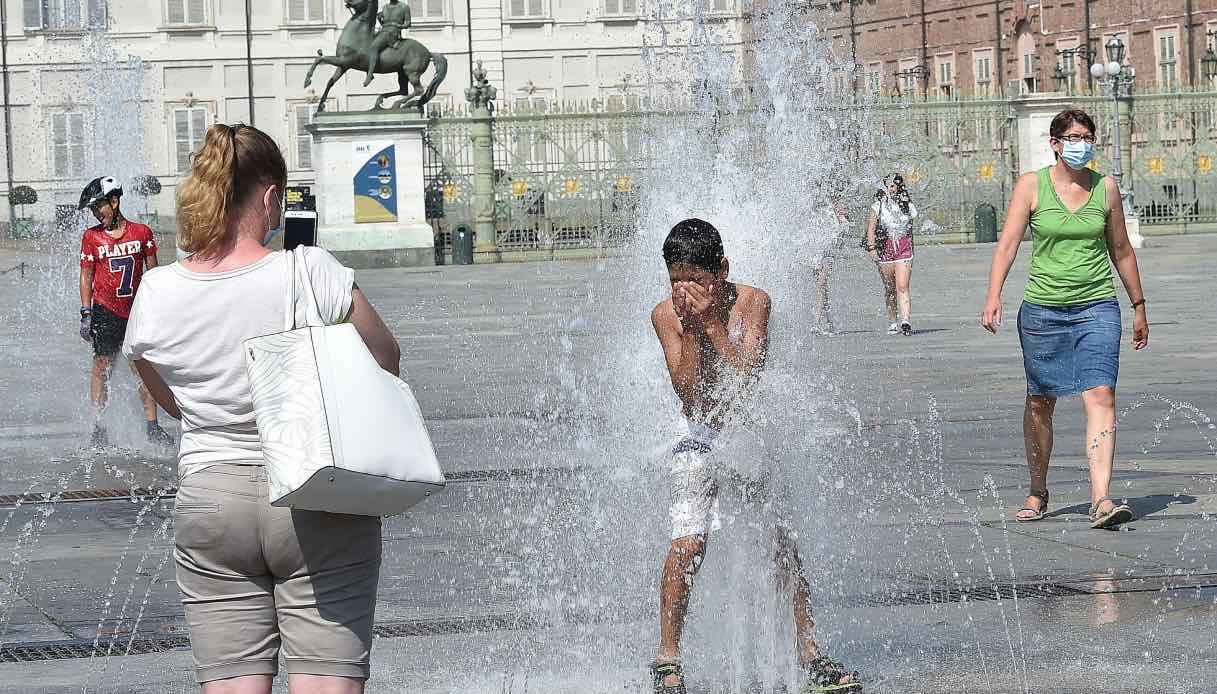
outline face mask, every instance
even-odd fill
[[[264,236],[262,243],[264,247],[269,245],[273,241],[275,237],[284,232],[286,209],[285,202],[285,198],[281,197],[279,200],[280,205],[280,214],[277,226],[269,229]]]
[[[1065,141],[1063,144],[1062,158],[1069,167],[1075,170],[1079,170],[1085,167],[1094,157],[1094,144],[1085,141],[1073,142]]]

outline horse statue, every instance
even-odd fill
[[[415,108],[421,113],[425,104],[434,98],[439,86],[447,74],[448,64],[446,56],[431,53],[426,47],[414,39],[407,38],[397,41],[380,52],[376,69],[377,74],[398,74],[399,90],[380,94],[372,109],[381,109],[386,98],[402,96],[395,106],[400,109]],[[306,88],[311,84],[314,72],[319,65],[324,64],[337,68],[327,84],[318,104],[317,113],[323,112],[331,89],[346,72],[353,69],[369,72],[368,52],[376,33],[378,0],[345,0],[345,5],[353,14],[342,30],[334,56],[326,56],[320,49],[303,83]],[[424,90],[420,78],[431,64],[435,69],[435,75]]]

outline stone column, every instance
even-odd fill
[[[471,125],[473,145],[474,183],[473,204],[475,240],[475,262],[496,262],[498,258],[495,206],[493,149],[493,130],[491,114],[492,103],[496,95],[496,88],[489,83],[482,61],[478,61],[474,74],[474,84],[466,90],[466,98],[471,106]]]
[[[1140,225],[1134,204],[1132,153],[1132,96],[1117,99],[1117,113],[1116,126],[1120,132],[1120,141],[1119,154],[1123,176],[1121,189],[1124,194],[1122,200],[1125,216],[1128,237],[1132,246],[1137,249],[1144,248],[1144,238],[1140,231]]]

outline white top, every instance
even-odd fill
[[[131,313],[122,352],[130,359],[143,359],[150,363],[172,391],[182,415],[182,438],[178,455],[180,478],[219,463],[263,464],[242,347],[242,342],[249,338],[281,332],[285,323],[285,302],[288,265],[285,252],[279,251],[243,268],[217,273],[195,273],[176,263],[148,271],[144,276]],[[306,248],[305,257],[319,312],[327,325],[346,321],[351,311],[354,271],[341,265],[330,253],[318,248]],[[296,325],[305,325],[306,299],[296,291]]]
[[[908,214],[904,213],[897,202],[893,200],[888,195],[880,200],[876,200],[872,205],[871,210],[875,215],[880,226],[885,229],[890,237],[894,240],[912,233],[912,221],[919,215],[916,208],[910,201]]]

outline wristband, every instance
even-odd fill
[[[92,308],[83,307],[79,310],[82,318],[92,314]]]
[[[1135,309],[1139,306],[1143,306],[1146,305],[1146,299],[1142,298],[1141,300],[1136,301],[1131,304],[1131,308]]]

